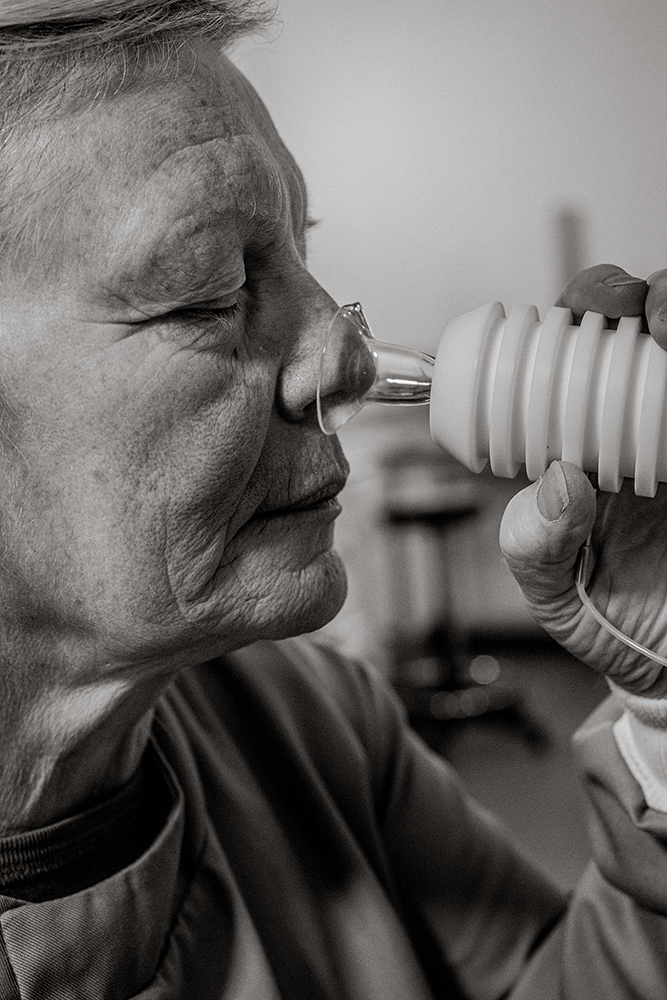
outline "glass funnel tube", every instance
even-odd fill
[[[429,355],[396,345],[382,343],[374,339],[359,302],[340,307],[331,323],[321,356],[317,393],[317,410],[320,427],[328,435],[334,434],[341,427],[368,402],[377,402],[406,405],[429,403],[430,398],[434,359]]]

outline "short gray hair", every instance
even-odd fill
[[[184,46],[195,39],[218,42],[225,49],[242,36],[265,29],[274,16],[273,5],[265,0],[0,0],[0,256],[14,258],[26,237],[25,214],[19,194],[21,185],[14,156],[9,155],[11,142],[43,120],[71,110],[85,103],[98,101],[138,85],[147,75],[151,80],[171,70]]]
[[[15,57],[24,58],[32,53],[40,57],[103,46],[139,46],[153,43],[166,36],[190,34],[219,40],[225,43],[265,25],[273,13],[262,0],[3,0],[0,10],[0,59]]]

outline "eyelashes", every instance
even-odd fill
[[[172,317],[188,323],[204,323],[217,320],[230,325],[234,319],[242,310],[238,302],[230,306],[224,307],[191,307],[177,310],[171,314]]]

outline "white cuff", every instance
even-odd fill
[[[652,699],[630,694],[610,682],[610,686],[620,697],[625,709],[622,716],[613,726],[613,733],[620,752],[628,768],[641,787],[648,807],[667,813],[667,699]]]

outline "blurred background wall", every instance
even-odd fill
[[[310,236],[310,267],[339,303],[360,298],[377,337],[433,351],[448,319],[495,298],[509,306],[533,301],[543,313],[575,272],[593,263],[612,261],[643,277],[667,263],[667,138],[667,16],[663,0],[563,0],[537,3],[524,0],[280,0],[280,21],[269,41],[247,40],[234,56],[266,102],[283,137],[303,169],[309,187],[312,214],[322,221]],[[350,596],[336,627],[355,653],[376,651],[397,604],[390,554],[380,531],[386,496],[382,465],[388,451],[428,445],[427,417],[369,407],[341,433],[353,469],[338,530],[338,544],[349,566]],[[496,541],[501,513],[512,492],[526,483],[487,479],[478,483],[479,517],[463,526],[456,543],[454,599],[464,627],[474,631],[536,632],[517,589],[502,563]],[[434,570],[424,565],[411,574],[426,581]],[[435,604],[440,596],[425,584]]]
[[[315,274],[339,301],[362,300],[377,337],[433,349],[446,319],[492,299],[548,306],[573,269],[608,260],[642,276],[666,264],[667,201],[664,194],[667,174],[667,14],[663,0],[557,0],[280,0],[281,29],[271,44],[250,40],[237,54],[237,61],[264,97],[282,134],[306,174],[314,215],[323,221],[311,239],[311,262]]]
[[[280,0],[281,25],[270,42],[248,40],[234,58],[256,86],[305,174],[318,227],[310,236],[310,263],[314,274],[339,302],[361,300],[377,337],[433,351],[448,319],[496,298],[511,306],[532,301],[543,313],[575,272],[594,263],[613,262],[642,277],[667,264],[667,7],[659,0]],[[430,444],[427,410],[368,407],[340,433],[353,467],[337,529],[337,545],[349,569],[348,603],[327,631],[350,652],[377,658],[380,667],[396,670],[396,629],[413,634],[412,684],[426,686],[426,710],[416,716],[463,774],[472,790],[507,821],[518,839],[565,887],[572,885],[589,854],[568,750],[570,733],[607,691],[603,680],[556,648],[545,646],[501,557],[496,539],[504,506],[525,481],[470,475]],[[432,688],[433,647],[418,638],[449,630],[474,667],[474,640],[495,657],[512,709],[475,719],[444,718],[451,693]]]

